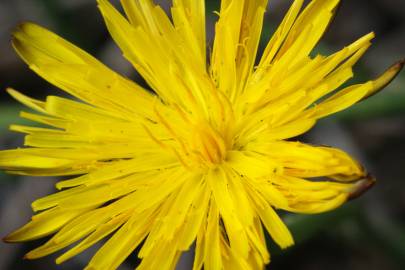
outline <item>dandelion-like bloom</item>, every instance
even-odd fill
[[[269,42],[258,64],[254,67],[267,0],[223,0],[215,28],[216,36],[207,66],[204,0],[173,0],[172,19],[150,0],[122,0],[127,19],[106,0],[98,0],[99,6],[111,35],[128,59],[152,88],[153,93],[110,70],[91,56],[54,34],[32,23],[21,24],[14,33],[13,46],[29,67],[45,79],[83,102],[50,95],[45,101],[35,100],[13,90],[8,93],[37,113],[22,112],[20,116],[45,125],[41,127],[12,125],[11,129],[25,134],[25,148],[0,151],[0,167],[12,173],[44,176],[77,175],[72,179],[58,182],[56,186],[60,191],[33,202],[32,206],[36,214],[29,223],[6,238],[10,242],[31,240],[54,234],[49,241],[26,255],[29,259],[39,258],[79,242],[57,258],[56,263],[62,263],[106,237],[111,236],[92,258],[86,269],[116,269],[141,244],[138,256],[143,259],[138,269],[173,269],[181,253],[195,244],[194,269],[262,269],[270,260],[264,237],[263,226],[281,248],[293,245],[293,237],[274,209],[311,214],[332,210],[367,189],[374,182],[359,164],[343,151],[330,147],[319,147],[286,140],[306,132],[321,118],[342,110],[372,95],[389,83],[403,66],[397,63],[376,80],[340,89],[342,85],[353,76],[352,67],[366,51],[374,34],[368,34],[331,56],[309,56],[334,16],[338,0],[313,0],[303,9],[303,0],[294,1],[285,18]]]

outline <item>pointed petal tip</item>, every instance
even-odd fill
[[[385,72],[385,73],[389,72],[396,73],[395,75],[397,75],[403,68],[405,64],[405,58],[403,58],[399,60],[389,67]],[[393,79],[395,78],[394,76]]]
[[[405,58],[403,58],[401,59],[394,64],[391,68],[392,69],[400,71],[404,67],[405,63]]]
[[[16,96],[21,93],[18,92],[18,91],[10,87],[7,87],[5,90],[10,96],[16,99]]]
[[[2,241],[6,243],[14,243],[23,242],[19,240],[18,241],[17,232],[18,231],[16,231],[9,233],[9,234],[2,238]]]
[[[27,253],[23,256],[23,259],[30,260],[38,259],[43,257],[46,256],[42,254],[42,256],[38,251],[37,253],[35,248],[34,250],[32,250]]]
[[[25,260],[33,260],[38,259],[44,256],[40,256],[36,255],[38,256],[33,255],[32,251],[31,251],[27,253],[23,256],[24,261]]]
[[[8,87],[4,90],[7,90],[5,91],[11,95],[11,93],[13,93],[17,90],[12,89],[14,88]]]
[[[349,194],[348,199],[349,200],[353,200],[359,197],[375,185],[376,181],[376,179],[372,176],[369,173],[365,178],[357,182]]]
[[[395,63],[384,72],[383,74],[379,76],[376,80],[372,81],[373,85],[373,89],[366,94],[359,102],[363,101],[373,96],[381,91],[393,81],[401,71],[403,68],[405,64],[405,58],[403,58]]]
[[[12,240],[9,236],[8,234],[7,236],[3,237],[2,240],[4,243],[14,243],[14,241],[12,241]]]
[[[62,256],[59,257],[55,259],[55,264],[59,265],[63,263],[68,260],[68,258],[64,258],[63,254]]]
[[[12,231],[14,232],[9,233],[5,236],[2,239],[3,242],[8,243],[14,243],[19,242],[16,238],[15,236],[16,232],[17,231]]]

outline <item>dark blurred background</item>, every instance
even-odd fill
[[[384,92],[348,110],[320,122],[315,129],[301,139],[307,142],[329,145],[342,148],[363,162],[371,173],[378,179],[378,184],[361,198],[333,212],[312,216],[286,215],[285,219],[294,234],[297,244],[283,253],[269,241],[272,258],[271,269],[346,269],[350,270],[373,269],[399,270],[405,268],[405,71]],[[12,30],[20,22],[31,21],[41,24],[95,55],[110,67],[135,79],[139,79],[131,67],[121,56],[120,52],[109,37],[94,0],[0,0],[0,107],[0,149],[6,149],[21,146],[22,136],[8,131],[8,124],[25,122],[17,117],[21,107],[2,90],[10,86],[34,97],[41,98],[50,93],[63,94],[29,70],[13,51],[9,42]],[[377,36],[373,46],[356,67],[357,76],[353,81],[363,82],[373,78],[397,60],[405,57],[405,0],[343,0],[340,11],[317,51],[323,53],[334,52],[370,31],[375,31]],[[53,185],[55,180],[12,176],[0,173],[0,235],[4,236],[29,220],[31,214],[30,201],[54,191]],[[81,269],[93,253],[94,248],[60,266],[53,265],[54,256],[34,261],[28,261],[21,259],[26,252],[45,240],[23,244],[0,244],[0,270],[39,269]],[[263,48],[292,1],[280,0],[271,0],[266,19],[261,48]],[[208,34],[212,42],[214,10],[218,10],[219,0],[207,0],[207,12],[209,20]],[[182,257],[178,269],[190,269],[192,251]],[[135,254],[119,269],[133,269]],[[155,1],[168,8],[170,0]]]

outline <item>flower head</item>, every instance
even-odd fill
[[[25,134],[25,148],[0,151],[0,168],[16,174],[75,177],[56,183],[59,192],[34,201],[32,206],[36,214],[29,223],[6,238],[10,242],[31,240],[54,234],[49,241],[25,255],[30,259],[42,257],[77,243],[57,259],[57,264],[66,261],[104,238],[109,238],[93,257],[86,269],[116,269],[139,245],[142,261],[138,269],[173,269],[181,253],[195,243],[194,269],[261,269],[271,260],[265,244],[263,226],[281,248],[293,245],[293,237],[274,209],[280,209],[296,213],[318,213],[334,209],[367,189],[374,181],[359,164],[343,151],[330,147],[319,147],[288,140],[309,130],[319,119],[342,110],[374,94],[390,82],[402,67],[403,63],[397,63],[376,80],[341,88],[343,84],[353,76],[352,67],[367,50],[374,35],[370,33],[330,56],[310,56],[334,15],[339,0],[313,0],[303,9],[303,0],[295,0],[280,26],[269,42],[259,62],[255,63],[267,0],[222,0],[213,48],[207,65],[204,0],[174,0],[170,18],[153,1],[122,0],[126,18],[106,0],[98,0],[99,7],[112,36],[124,54],[151,87],[152,92],[119,75],[67,41],[43,28],[31,23],[21,24],[14,33],[13,46],[24,61],[43,78],[81,101],[49,95],[45,101],[36,100],[10,89],[9,94],[36,112],[22,112],[20,116],[44,125],[40,127],[12,125],[11,129]]]

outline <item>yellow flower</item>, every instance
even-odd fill
[[[50,95],[45,101],[35,100],[9,88],[9,94],[37,113],[22,112],[20,116],[45,125],[41,127],[12,125],[11,129],[25,134],[25,148],[0,151],[0,167],[11,173],[42,176],[77,175],[72,179],[58,182],[56,186],[61,191],[34,201],[32,206],[36,214],[29,223],[6,238],[10,242],[26,241],[55,234],[49,241],[25,256],[30,259],[42,257],[79,242],[55,261],[60,264],[108,236],[112,235],[92,258],[86,269],[115,269],[140,245],[141,269],[174,269],[179,256],[195,242],[195,256],[194,269],[262,269],[270,260],[264,237],[263,226],[281,248],[293,245],[293,237],[274,209],[280,209],[296,213],[318,213],[334,209],[367,189],[374,181],[357,162],[344,152],[330,147],[318,147],[287,140],[306,132],[321,118],[342,110],[372,95],[389,83],[402,68],[403,62],[399,62],[375,80],[341,89],[343,84],[353,76],[352,67],[366,51],[374,34],[368,34],[333,55],[309,56],[334,16],[338,0],[313,0],[303,9],[303,0],[294,1],[284,20],[269,42],[259,63],[255,63],[267,0],[222,0],[210,61],[207,66],[204,0],[173,0],[172,20],[150,0],[121,0],[127,17],[123,17],[107,0],[98,0],[99,6],[111,35],[125,55],[154,91],[149,91],[109,69],[94,58],[58,36],[32,23],[21,24],[14,33],[13,46],[29,67],[45,79],[83,102]]]

